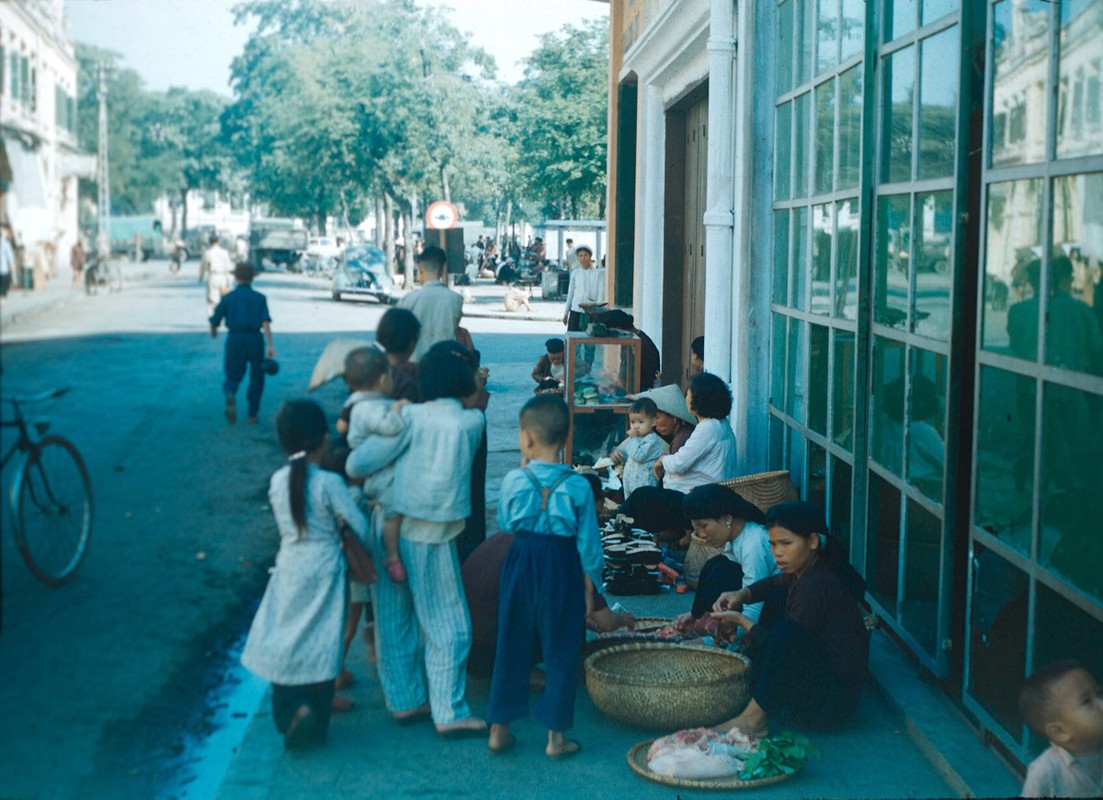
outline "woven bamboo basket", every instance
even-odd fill
[[[736,492],[746,500],[752,503],[764,512],[771,506],[780,503],[799,499],[799,493],[791,481],[789,471],[782,470],[748,475],[719,482],[720,484]]]
[[[585,663],[587,689],[596,706],[612,719],[635,726],[668,732],[672,730],[714,725],[733,717],[745,707],[748,701],[749,660],[743,655],[711,647],[646,642],[623,645],[602,650],[590,656]]]

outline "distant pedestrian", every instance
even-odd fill
[[[328,438],[326,417],[314,401],[296,400],[283,405],[276,419],[279,442],[289,461],[271,477],[268,496],[280,535],[280,546],[269,582],[250,629],[241,660],[246,669],[273,683],[272,718],[289,749],[323,742],[328,728],[335,681],[341,666],[345,608],[346,561],[342,554],[339,526],[346,525],[357,536],[366,541],[369,526],[339,475],[319,468]]]
[[[568,238],[565,243],[566,249],[566,254],[561,264],[564,268],[572,271],[579,266],[579,262],[577,254],[575,250],[574,242],[572,238]]]
[[[210,320],[211,337],[216,338],[219,325],[225,320],[229,333],[225,346],[223,391],[225,396],[225,415],[229,423],[236,423],[236,392],[249,367],[249,385],[247,391],[247,425],[257,424],[260,403],[265,381],[264,372],[265,344],[267,342],[267,357],[272,360],[275,356],[266,296],[252,289],[253,267],[247,263],[240,263],[233,271],[239,285],[218,303]]]
[[[72,272],[72,286],[75,288],[82,286],[83,278],[83,273],[87,257],[79,234],[70,251],[70,264]]]
[[[222,248],[217,234],[212,234],[209,240],[210,246],[201,259],[199,281],[203,282],[206,278],[207,288],[207,295],[208,315],[213,313],[215,308],[223,297],[233,289],[232,281],[233,265],[229,254]]]
[[[402,298],[398,306],[413,312],[420,324],[420,333],[411,361],[418,362],[433,345],[440,341],[455,340],[462,315],[463,299],[458,293],[448,288],[444,283],[447,260],[445,252],[437,246],[428,245],[416,257],[419,272],[423,279],[421,288]]]
[[[12,281],[12,277],[15,267],[15,256],[12,233],[9,225],[4,224],[0,226],[0,303],[2,303],[8,292]]]

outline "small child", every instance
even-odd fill
[[[577,663],[585,635],[585,619],[593,605],[594,586],[600,585],[603,557],[592,490],[588,481],[559,460],[569,431],[569,415],[564,399],[554,395],[541,395],[529,400],[521,410],[519,441],[525,467],[510,471],[502,482],[498,519],[500,529],[516,535],[503,563],[499,583],[499,627],[487,712],[491,726],[488,747],[493,754],[505,752],[516,743],[509,723],[528,716],[529,681],[534,647],[539,642],[547,675],[545,688],[533,715],[549,730],[545,753],[554,760],[576,754],[582,745],[563,736],[572,725],[577,679]]]
[[[562,393],[565,379],[564,351],[565,347],[563,340],[559,338],[552,338],[545,341],[546,354],[540,357],[532,373],[532,377],[537,384],[535,392],[552,389],[557,389]]]
[[[1029,765],[1022,791],[1022,797],[1103,797],[1103,691],[1093,677],[1077,661],[1067,660],[1054,663],[1037,670],[1028,680],[1021,691],[1019,703],[1024,719],[1032,731],[1048,740],[1051,746]]]
[[[615,462],[624,464],[622,479],[625,500],[629,497],[633,491],[642,486],[658,486],[658,480],[653,471],[654,462],[668,450],[667,445],[655,431],[656,420],[658,409],[654,401],[649,398],[638,398],[629,409],[629,436],[614,450],[612,457]]]
[[[318,468],[328,440],[326,415],[316,403],[304,399],[285,403],[278,413],[276,424],[281,449],[288,455],[288,463],[272,475],[268,497],[279,530],[280,544],[274,569],[251,626],[241,658],[244,667],[273,683],[272,716],[289,749],[322,742],[326,735],[334,692],[334,681],[340,669],[345,610],[346,562],[342,555],[339,526],[346,523],[361,540],[367,539],[368,524],[338,474]]]
[[[394,401],[389,396],[393,388],[388,359],[382,351],[371,347],[363,347],[349,352],[345,362],[345,379],[351,393],[344,405],[337,427],[338,433],[346,434],[349,448],[355,449],[371,435],[391,437],[399,435],[406,427],[400,411],[408,402],[403,400]],[[407,575],[399,554],[399,538],[402,516],[393,511],[394,466],[379,471],[364,482],[363,491],[366,497],[383,508],[384,516],[383,533],[387,571],[392,580],[399,582],[406,581]]]

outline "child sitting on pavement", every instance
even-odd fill
[[[532,373],[532,377],[537,384],[535,393],[547,390],[557,390],[562,394],[565,380],[565,373],[564,354],[565,346],[562,338],[550,338],[545,343],[546,352],[537,362]]]
[[[353,450],[373,434],[390,437],[396,436],[404,430],[405,424],[400,411],[409,401],[391,399],[392,382],[389,361],[382,351],[368,346],[349,352],[345,364],[345,379],[351,391],[337,424],[337,432],[347,435],[348,446]],[[406,573],[399,554],[399,538],[402,516],[393,511],[394,467],[387,467],[364,481],[363,490],[365,497],[382,507],[384,515],[383,535],[388,575],[396,582],[406,581]]]
[[[655,430],[658,408],[651,398],[638,398],[629,409],[629,435],[613,452],[611,456],[615,463],[624,463],[622,481],[625,500],[629,497],[634,490],[642,486],[658,486],[658,479],[652,470],[657,459],[669,450],[667,445]]]
[[[546,671],[546,686],[535,708],[534,717],[549,730],[545,754],[554,760],[579,753],[581,745],[563,735],[572,726],[577,679],[577,664],[585,636],[585,617],[591,612],[594,589],[601,581],[603,558],[592,489],[588,481],[559,460],[569,431],[569,415],[564,399],[554,395],[542,395],[529,400],[521,410],[519,441],[525,467],[508,472],[501,485],[498,528],[516,535],[501,567],[499,586],[499,628],[486,717],[491,724],[488,746],[492,754],[508,751],[516,741],[510,729],[511,722],[529,715],[529,681],[535,644],[540,645]]]
[[[1075,661],[1067,660],[1054,663],[1037,670],[1028,680],[1021,691],[1019,702],[1024,719],[1032,731],[1048,740],[1052,745],[1030,764],[1022,790],[1022,797],[1103,797],[1103,691],[1091,674]]]

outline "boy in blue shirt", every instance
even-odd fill
[[[234,276],[239,285],[221,299],[209,321],[211,337],[216,339],[219,326],[224,318],[229,332],[225,348],[223,389],[225,396],[225,416],[232,425],[236,420],[236,393],[248,365],[250,373],[247,394],[247,425],[257,424],[260,403],[265,381],[263,366],[267,341],[267,358],[272,359],[275,355],[270,326],[271,321],[265,296],[251,288],[255,268],[244,261],[235,267]]]
[[[501,485],[498,528],[516,535],[503,563],[500,579],[497,646],[487,709],[490,752],[497,754],[510,749],[515,742],[509,723],[528,716],[529,679],[535,645],[539,641],[547,677],[545,688],[533,716],[548,729],[546,756],[556,759],[576,754],[582,746],[563,735],[572,725],[577,682],[577,663],[585,637],[585,618],[591,607],[595,587],[600,585],[603,557],[592,490],[587,480],[559,461],[569,430],[569,415],[564,399],[555,395],[540,395],[527,402],[521,411],[519,441],[525,467],[508,472]]]

